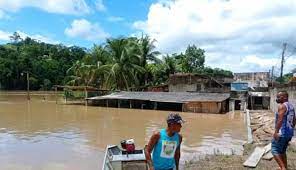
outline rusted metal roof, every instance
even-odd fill
[[[109,95],[93,97],[91,98],[86,99],[89,100],[93,100],[114,99],[135,100],[153,101],[160,102],[185,103],[192,102],[221,102],[229,98],[231,94],[225,93],[199,93],[179,92],[129,92],[123,91],[121,92],[116,92]]]

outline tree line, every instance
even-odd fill
[[[53,85],[59,85],[92,86],[103,89],[116,90],[140,90],[146,87],[157,85],[166,84],[170,74],[179,73],[194,73],[212,76],[216,76],[233,77],[232,72],[223,69],[207,67],[205,64],[205,51],[194,45],[189,45],[184,52],[170,55],[161,53],[157,51],[154,45],[155,41],[148,36],[144,36],[140,38],[132,37],[108,38],[104,44],[96,45],[89,49],[77,46],[68,47],[62,44],[49,44],[32,39],[28,37],[23,39],[15,32],[11,37],[11,42],[6,44],[0,45],[0,88],[7,90],[19,90],[26,89],[26,78],[25,74],[28,72],[30,76],[30,90],[50,90]]]

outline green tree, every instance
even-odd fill
[[[20,33],[14,32],[13,35],[9,36],[10,40],[14,43],[19,43],[17,42],[22,41],[22,39],[20,35],[18,34]]]
[[[101,68],[107,72],[106,79],[106,87],[110,89],[129,90],[132,88],[137,88],[139,82],[137,77],[137,73],[142,73],[145,71],[143,67],[140,66],[140,59],[139,54],[135,53],[137,49],[133,42],[128,39],[124,38],[120,38],[116,39],[108,39],[107,42],[106,49],[109,54],[111,58],[110,63],[105,65]]]
[[[26,77],[20,75],[25,72],[29,72],[30,76],[30,89],[35,90],[44,89],[44,80],[51,83],[45,83],[46,85],[50,86],[57,84],[63,84],[66,75],[66,71],[72,66],[75,61],[83,58],[86,54],[85,49],[80,47],[72,46],[74,47],[68,47],[61,45],[55,45],[49,44],[34,40],[28,37],[22,40],[16,32],[11,37],[13,43],[3,44],[5,45],[0,45],[0,82],[3,89],[11,90],[26,89]],[[51,87],[46,88],[51,89]]]
[[[194,45],[191,46],[189,45],[186,50],[184,55],[183,53],[182,53],[178,55],[175,55],[178,61],[178,64],[180,68],[180,71],[184,73],[192,73],[197,71],[204,67],[205,59],[205,51],[199,48],[198,48]]]
[[[152,63],[159,63],[162,61],[156,57],[161,54],[160,53],[160,52],[155,50],[155,45],[154,47],[155,40],[151,40],[149,36],[145,36],[144,38],[142,35],[142,37],[139,41],[138,45],[140,50],[140,66],[144,68],[145,68],[145,74],[140,76],[140,81],[141,85],[146,85],[148,84],[148,80],[149,72],[147,63],[149,62]]]
[[[163,57],[163,60],[157,63],[148,64],[148,70],[150,74],[151,78],[151,82],[150,85],[157,85],[164,84],[168,83],[169,75],[177,72],[177,68],[176,59],[172,56],[166,55],[167,56]]]

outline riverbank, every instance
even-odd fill
[[[256,146],[264,146],[270,142],[272,138],[274,122],[273,113],[270,111],[250,111],[251,125],[252,132],[253,142],[252,144],[244,144],[244,150],[243,155],[224,155],[218,154],[205,156],[204,159],[187,161],[184,169],[189,170],[203,169],[212,170],[241,170],[250,169],[243,166],[243,164],[254,150]],[[288,163],[288,169],[296,169],[296,139],[294,138],[290,143],[287,151]],[[261,159],[256,168],[253,169],[260,170],[267,170],[276,169],[278,166],[274,159],[269,160],[265,160]]]

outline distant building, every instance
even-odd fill
[[[248,86],[248,82],[232,82],[231,85],[231,91],[230,96],[231,94],[230,104],[230,108],[232,108],[232,110],[244,110],[247,106],[247,96],[249,88]]]
[[[269,103],[268,85],[270,81],[270,73],[268,72],[252,72],[248,73],[234,73],[234,78],[235,82],[231,83],[231,97],[230,104],[236,110],[243,110],[247,108],[252,110],[257,109],[268,109]]]
[[[204,75],[187,73],[188,74],[181,73],[176,74],[170,75],[169,80],[169,92],[203,92],[216,93],[220,93],[229,92],[230,90],[230,85],[233,80],[232,78],[218,77],[212,77]]]
[[[268,87],[268,84],[270,80],[270,73],[268,72],[251,72],[247,73],[234,73],[234,78],[235,82],[244,82],[248,83],[248,86],[252,88],[257,87]]]

